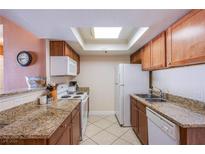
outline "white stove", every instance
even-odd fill
[[[59,99],[78,99],[83,100],[87,98],[85,97],[89,97],[88,96],[86,92],[65,92],[68,94],[63,94],[59,95]]]
[[[58,85],[57,90],[57,98],[60,99],[69,99],[69,100],[73,99],[77,99],[81,100],[81,134],[82,136],[85,132],[86,127],[88,119],[88,98],[89,98],[87,93],[85,92],[69,92],[69,86],[66,84],[60,84],[62,85]]]

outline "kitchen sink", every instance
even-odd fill
[[[161,98],[146,98],[145,100],[149,102],[166,102],[166,100]]]
[[[134,94],[137,96],[143,98],[151,99],[154,98],[161,98],[159,96],[147,94]]]

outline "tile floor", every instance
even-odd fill
[[[130,127],[120,127],[118,124],[116,119],[114,115],[110,116],[90,116],[88,120],[88,123],[85,134],[84,133],[83,139],[80,144],[83,145],[140,145],[140,142],[136,136],[133,131]]]

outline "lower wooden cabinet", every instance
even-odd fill
[[[139,117],[138,115],[139,119],[138,117],[139,121],[139,127],[138,125],[139,129],[139,133],[138,134],[140,139],[143,144],[148,144],[148,127],[146,113],[141,111],[142,110],[137,111],[139,112]]]
[[[135,99],[131,97],[130,99],[131,101],[131,125],[133,129],[133,130],[138,137],[142,143],[143,144],[148,144],[148,127],[146,113],[146,106],[141,103],[136,101]]]
[[[139,121],[138,118],[139,120],[138,116],[139,114],[137,106],[135,102],[132,102],[135,100],[132,100],[131,103],[131,125],[133,129],[133,132],[134,130],[135,134],[138,134],[139,130]]]
[[[66,128],[59,140],[57,141],[56,145],[70,145],[71,143],[71,124],[69,124]]]
[[[73,145],[75,145],[79,144],[81,135],[81,126],[80,111],[80,106],[76,109],[76,113],[74,110],[74,115],[72,115],[72,126],[71,130],[72,128],[72,133],[71,140]]]

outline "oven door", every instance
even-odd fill
[[[88,97],[86,98],[83,100],[82,99],[81,106],[81,127],[82,127],[81,129],[82,133],[81,131],[82,136],[83,136],[85,132],[88,119]]]

